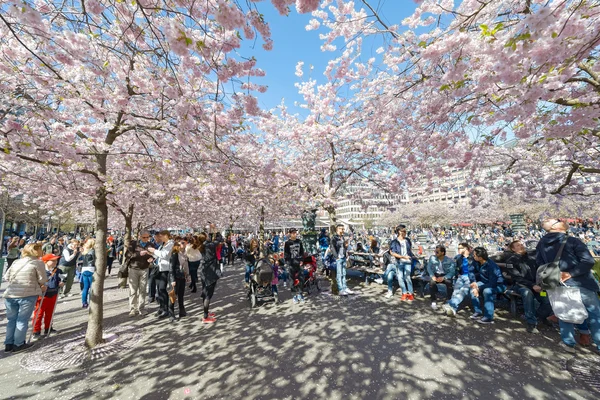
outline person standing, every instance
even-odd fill
[[[153,260],[149,250],[150,247],[155,248],[150,242],[150,233],[146,231],[141,232],[139,241],[131,240],[125,252],[124,264],[128,267],[129,303],[129,307],[130,311],[129,316],[133,317],[137,314],[142,315],[146,315],[145,306],[146,302],[148,279],[148,272]]]
[[[190,288],[192,293],[197,293],[198,272],[202,259],[202,255],[199,249],[200,245],[197,238],[192,238],[190,243],[188,243],[185,249],[185,252],[188,259],[189,273],[191,279]]]
[[[170,261],[169,282],[177,297],[179,318],[183,318],[187,315],[185,311],[184,303],[184,299],[186,280],[188,279],[189,273],[188,261],[184,251],[185,251],[184,242],[177,242],[173,245]],[[170,301],[169,310],[171,322],[176,321],[175,312],[175,303]]]
[[[293,303],[304,302],[305,300],[302,294],[304,283],[304,272],[301,266],[301,263],[304,252],[304,248],[301,240],[297,238],[297,228],[293,228],[289,230],[290,235],[290,239],[284,243],[284,259],[290,270],[291,283],[290,287],[293,294],[294,292]]]
[[[57,262],[60,256],[52,254],[46,254],[41,259],[45,266],[48,280],[46,284],[47,288],[43,296],[38,297],[33,316],[33,335],[32,340],[37,340],[41,338],[41,332],[42,322],[44,322],[46,336],[51,332],[56,333],[57,331],[51,327],[51,324],[59,290],[64,284],[61,280],[60,275],[63,272],[57,268]]]
[[[355,293],[347,287],[346,270],[348,251],[348,244],[344,239],[344,233],[345,227],[341,224],[336,225],[336,233],[333,237],[329,248],[332,255],[336,261],[336,281],[338,288],[338,294],[341,296],[345,296],[353,294]]]
[[[203,261],[201,271],[202,294],[203,304],[203,316],[202,323],[209,324],[216,322],[215,314],[209,312],[210,302],[214,293],[219,277],[217,271],[219,269],[216,256],[216,247],[217,243],[214,240],[216,232],[216,228],[214,224],[210,224],[211,238],[210,242],[206,233],[202,232],[198,237]]]
[[[19,238],[15,236],[10,241],[7,246],[7,267],[6,271],[9,272],[8,271],[12,265],[19,257]]]
[[[158,273],[155,278],[158,290],[159,309],[155,315],[160,318],[165,318],[169,316],[169,299],[167,289],[169,279],[170,263],[171,255],[174,244],[169,231],[164,230],[159,233],[159,238],[162,244],[159,249],[149,248],[148,250],[156,260],[158,268]]]
[[[73,296],[70,292],[74,279],[76,270],[76,266],[77,260],[80,254],[79,250],[79,246],[80,242],[77,240],[72,240],[69,244],[63,251],[62,256],[59,261],[59,268],[67,275],[65,284],[61,298]]]
[[[414,299],[413,288],[411,275],[412,267],[412,261],[415,257],[412,251],[412,247],[410,239],[407,236],[407,231],[405,225],[399,225],[396,229],[397,238],[393,240],[390,246],[390,253],[396,258],[398,273],[398,281],[402,292],[401,301],[407,301],[412,302]]]
[[[82,253],[83,258],[83,262],[81,270],[81,277],[83,284],[82,295],[82,308],[87,309],[89,306],[89,294],[93,280],[93,277],[96,269],[95,264],[96,259],[94,247],[95,245],[95,239],[90,238],[85,242]]]
[[[542,237],[536,248],[537,252],[536,263],[541,265],[553,262],[556,258],[560,249],[564,245],[559,261],[561,275],[559,280],[567,286],[579,288],[582,302],[588,312],[588,317],[587,321],[590,332],[598,352],[600,352],[600,302],[597,293],[600,289],[591,272],[594,265],[594,260],[587,247],[579,238],[567,236],[568,224],[555,219],[550,219],[543,222],[543,229],[549,233]],[[559,320],[561,344],[565,351],[571,353],[575,352],[574,324]]]
[[[107,240],[107,272],[108,276],[111,276],[112,266],[115,259],[117,255],[116,248],[116,244],[113,237],[111,235]]]
[[[38,259],[42,256],[42,245],[37,243],[25,245],[22,251],[22,258],[16,261],[11,269],[7,271],[6,276],[9,284],[4,293],[7,323],[5,343],[5,352],[20,352],[31,346],[25,342],[28,326],[38,296],[42,295],[46,289],[47,276],[43,262]]]

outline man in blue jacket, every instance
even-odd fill
[[[477,247],[473,250],[474,256],[474,260],[478,262],[481,267],[479,268],[477,281],[471,283],[471,297],[474,313],[471,318],[482,324],[493,324],[494,310],[496,295],[505,291],[504,279],[499,267],[493,260],[489,259],[487,251],[484,247]],[[480,300],[483,296],[484,308],[482,313]]]
[[[600,352],[600,301],[597,295],[599,288],[591,272],[594,265],[594,260],[587,247],[580,239],[567,236],[568,225],[565,223],[552,218],[543,222],[543,229],[548,232],[539,242],[536,249],[537,253],[536,261],[540,266],[554,261],[563,241],[566,241],[564,248],[559,261],[561,274],[561,280],[566,286],[579,287],[582,301],[588,312],[587,322],[598,352]],[[562,345],[567,352],[573,352],[576,343],[574,335],[574,324],[561,321],[559,320]]]

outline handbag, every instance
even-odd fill
[[[573,287],[567,286],[563,284],[547,291],[553,311],[557,318],[564,322],[576,324],[582,324],[588,317],[588,312],[582,300],[580,291],[578,287]]]
[[[175,291],[175,290],[173,287],[168,293],[170,301],[173,305],[175,302],[177,297]]]
[[[559,287],[561,283],[560,258],[562,254],[564,248],[567,241],[566,235],[553,262],[547,263],[539,266],[537,272],[537,276],[536,280],[539,285],[544,290],[553,289]]]

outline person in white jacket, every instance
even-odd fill
[[[158,233],[162,244],[159,249],[149,248],[148,250],[156,260],[157,264],[159,268],[159,272],[155,279],[158,290],[159,309],[155,315],[160,318],[165,318],[169,316],[169,300],[167,288],[169,282],[170,260],[171,255],[174,244],[169,231],[164,230]]]
[[[46,288],[47,277],[44,264],[39,258],[42,256],[42,247],[41,243],[26,244],[22,251],[22,258],[14,262],[11,268],[7,271],[6,278],[9,284],[4,294],[6,310],[7,324],[5,343],[5,352],[19,352],[30,347],[25,342],[29,321],[33,312],[38,296],[42,295]]]

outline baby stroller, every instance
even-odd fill
[[[272,265],[268,258],[264,258],[257,261],[254,268],[254,272],[251,274],[250,283],[248,290],[248,296],[251,308],[253,308],[257,306],[259,302],[274,301],[276,305],[279,302],[277,293],[272,290],[272,283],[274,276]]]
[[[302,261],[303,266],[304,270],[304,282],[303,291],[310,294],[311,290],[315,290],[320,291],[317,273],[318,268],[316,258],[313,256],[305,254]]]

